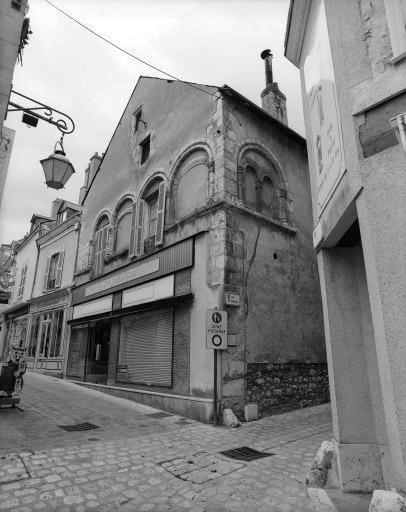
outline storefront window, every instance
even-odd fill
[[[51,345],[49,351],[48,357],[57,357],[61,355],[62,341],[63,324],[64,316],[64,310],[61,309],[54,312],[53,329],[53,335]]]
[[[28,346],[28,357],[35,357],[38,341],[41,316],[42,315],[37,315],[33,317],[31,332],[31,334]]]
[[[62,338],[63,333],[64,311],[63,309],[59,309],[52,312],[44,313],[41,315],[40,324],[39,335],[37,335],[37,340],[39,337],[39,356],[44,358],[51,357],[57,357],[61,356]]]

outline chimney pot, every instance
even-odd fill
[[[273,71],[272,60],[273,56],[270,49],[266,49],[261,52],[261,57],[265,63],[265,70],[266,88],[261,92],[262,107],[267,113],[287,125],[286,97],[279,89],[277,82],[273,82]]]

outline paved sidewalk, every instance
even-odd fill
[[[326,405],[291,412],[245,424],[235,429],[205,425],[174,415],[160,417],[152,416],[157,410],[38,374],[29,374],[25,380],[22,408],[24,412],[16,410],[0,410],[0,493],[0,510],[25,512],[45,510],[86,512],[90,509],[103,512],[118,510],[122,512],[164,511],[221,512],[293,512],[310,510],[310,502],[306,496],[304,481],[305,473],[322,441],[331,437],[330,408]],[[249,462],[234,461],[219,453],[225,449],[247,446],[260,451],[273,452],[272,456]],[[101,427],[87,432],[67,432],[58,426],[89,422]]]

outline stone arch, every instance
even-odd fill
[[[107,217],[108,221],[108,223],[111,227],[113,216],[109,209],[105,209],[98,213],[98,214],[94,223],[92,233],[92,238],[93,240],[96,231],[99,226],[101,221],[103,217]]]
[[[257,210],[278,220],[290,223],[289,198],[287,179],[280,163],[276,156],[264,145],[257,141],[248,141],[243,142],[240,146],[238,151],[237,168],[237,174],[238,192],[240,200],[244,201],[244,175],[246,167],[251,167],[255,168],[258,176],[258,203]],[[270,181],[275,187],[275,207],[272,211],[268,204],[264,209],[263,195],[265,187]],[[267,164],[260,163],[262,158]],[[260,159],[255,159],[255,155],[259,155]]]
[[[168,179],[167,174],[166,174],[164,169],[157,169],[153,174],[149,176],[140,189],[140,191],[138,195],[137,200],[143,197],[153,183],[154,182],[160,180],[164,181],[168,187]]]
[[[213,150],[210,144],[205,140],[196,140],[189,144],[178,153],[171,167],[169,191],[168,192],[169,210],[170,222],[174,222],[177,217],[178,188],[181,181],[192,169],[200,165],[204,165],[207,169],[207,183],[205,187],[205,199],[201,201],[202,205],[214,195],[214,167]],[[194,154],[197,158],[192,158]],[[203,187],[203,183],[201,183],[201,188]],[[188,210],[186,205],[185,210]]]
[[[131,218],[132,212],[134,205],[134,195],[130,193],[125,193],[119,200],[114,210],[113,218],[112,222],[113,232],[113,248],[114,252],[122,252],[126,248],[122,241],[122,237],[119,232],[125,229],[123,223],[126,225],[128,233],[128,246],[130,241],[131,225]]]

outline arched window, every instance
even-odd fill
[[[141,197],[137,202],[136,213],[134,217],[134,245],[131,241],[131,252],[138,256],[151,251],[154,247],[163,244],[163,232],[165,216],[165,206],[166,188],[165,183],[162,178],[156,178],[147,186]]]
[[[106,255],[107,247],[109,240],[110,231],[109,226],[109,218],[105,214],[99,221],[96,227],[94,238],[94,271],[95,275],[102,273],[104,268],[104,260]]]
[[[209,179],[208,156],[206,151],[202,149],[197,149],[185,158],[176,171],[176,176],[173,190],[175,205],[175,218],[180,219],[194,210],[205,205],[208,198],[208,185]]]
[[[129,245],[131,229],[131,219],[133,207],[133,203],[131,199],[127,199],[121,203],[118,209],[116,214],[115,231],[115,252],[118,253],[122,252],[128,249]]]
[[[275,218],[277,215],[278,208],[277,207],[277,202],[276,191],[274,183],[268,176],[265,176],[263,180],[261,195],[262,211],[265,215],[268,215]]]
[[[244,174],[244,202],[248,207],[258,211],[257,190],[257,174],[254,168],[250,166],[246,166]]]

